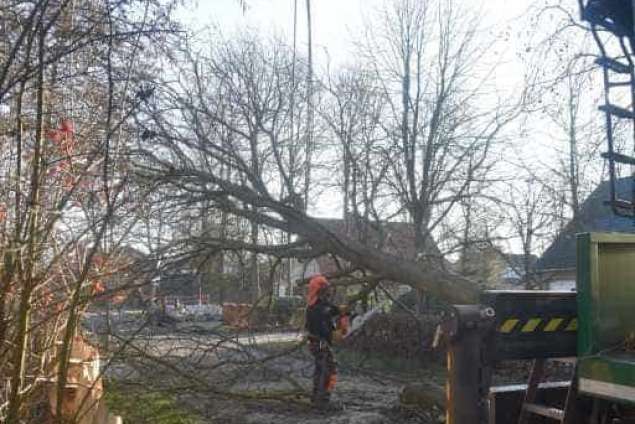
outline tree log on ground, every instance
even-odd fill
[[[400,404],[405,407],[416,407],[426,410],[433,407],[437,407],[444,410],[446,403],[446,392],[444,388],[433,383],[426,382],[409,384],[403,387],[399,397]]]

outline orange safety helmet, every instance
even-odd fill
[[[312,277],[309,282],[307,296],[307,302],[308,306],[312,306],[317,303],[319,294],[321,290],[329,286],[328,280],[322,275],[319,274]]]

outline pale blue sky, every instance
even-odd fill
[[[206,25],[217,24],[223,29],[230,30],[246,26],[255,28],[269,34],[283,34],[291,40],[293,24],[293,0],[247,0],[248,7],[244,14],[239,0],[200,0],[188,5],[181,15],[194,28],[200,28]],[[365,20],[387,0],[313,0],[311,3],[313,19],[313,38],[316,54],[321,56],[318,60],[323,60],[326,51],[335,64],[345,62],[353,49],[352,42],[359,34]],[[506,25],[525,12],[535,2],[527,0],[462,0],[473,3],[474,7],[482,9],[484,26],[498,31],[504,30]],[[304,0],[298,0],[298,41],[300,49],[306,45],[306,16]]]
[[[519,28],[530,32],[536,29],[528,24],[528,20],[524,18],[529,8],[536,5],[536,0],[458,0],[461,5],[468,4],[479,10],[482,16],[481,27],[486,38],[507,33],[509,36],[499,37],[488,53],[487,66],[495,70],[489,78],[501,96],[516,94],[523,84],[524,65],[517,55],[525,52],[528,32],[518,33]],[[364,25],[383,4],[393,0],[312,0],[313,41],[315,60],[318,66],[324,66],[328,61],[335,67],[355,60],[354,40],[361,38]],[[246,0],[249,6],[246,11],[242,10],[239,0],[200,0],[189,4],[186,9],[181,11],[181,18],[195,31],[210,25],[219,27],[226,34],[244,27],[255,29],[265,36],[274,34],[284,37],[290,45],[292,38],[294,0]],[[552,123],[539,117],[529,126],[533,128],[527,142],[518,148],[527,151],[527,156],[536,155],[536,159],[551,162],[554,157],[555,137]],[[305,0],[298,0],[298,51],[306,51],[306,21]],[[320,215],[339,216],[339,202],[325,201],[316,213]],[[551,23],[548,19],[539,25],[545,27],[545,33],[549,32]],[[327,193],[321,196],[328,201],[331,195]],[[515,126],[511,131],[519,132]]]

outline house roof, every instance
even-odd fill
[[[414,227],[412,224],[405,222],[379,222],[365,223],[351,219],[348,223],[344,219],[321,218],[317,220],[334,233],[343,235],[379,249],[390,254],[414,259],[416,255]],[[336,266],[332,259],[328,256],[318,258],[318,262],[321,272],[327,273],[336,271]],[[429,255],[437,257],[442,257],[441,253],[436,244],[434,244]]]
[[[507,265],[511,268],[515,270],[523,270],[525,263],[525,255],[523,254],[501,253]],[[538,257],[532,254],[529,257],[529,266],[532,267],[537,263]]]
[[[415,243],[415,234],[414,227],[411,223],[405,222],[393,221],[371,222],[367,223],[360,220],[351,219],[348,223],[344,219],[323,218],[319,218],[318,221],[332,231],[373,246],[388,253],[414,258],[416,254]],[[428,254],[434,256],[441,256],[441,252],[435,242],[430,248]]]
[[[576,234],[583,232],[608,232],[635,233],[635,222],[632,218],[616,216],[605,202],[609,199],[610,182],[606,181],[600,184],[590,195],[582,205],[578,222],[570,221],[550,246],[546,250],[536,264],[538,270],[543,271],[571,269],[576,267]],[[631,177],[618,179],[616,186],[618,196],[625,198],[630,198],[631,185],[632,181]]]

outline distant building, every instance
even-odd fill
[[[534,254],[527,257],[522,254],[508,254],[503,252],[491,243],[483,242],[471,246],[463,252],[463,257],[454,266],[456,271],[474,280],[487,289],[523,289],[529,279],[533,278],[533,270],[537,258]]]
[[[537,263],[536,267],[545,288],[549,290],[576,290],[576,234],[588,232],[606,232],[635,233],[635,221],[631,218],[616,216],[605,202],[609,197],[609,191],[610,183],[606,180],[595,189],[583,204],[577,222],[570,221],[547,249]],[[617,180],[617,191],[624,196],[630,192],[632,179],[628,177]]]
[[[342,219],[319,219],[317,220],[329,230],[338,235],[342,235],[377,248],[387,253],[413,259],[415,258],[415,237],[413,224],[405,222],[384,222],[378,223],[372,222],[368,223],[352,220],[348,222]],[[306,261],[291,259],[289,277],[281,274],[278,286],[280,295],[288,295],[292,293],[295,282],[307,278],[315,273],[330,274],[336,273],[338,269],[336,261],[329,255],[325,255]],[[430,255],[436,258],[443,258],[440,251],[435,244],[430,250]],[[393,289],[397,295],[409,290],[410,286],[400,286]],[[340,267],[348,264],[340,262]]]
[[[534,278],[535,270],[535,266],[538,259],[536,255],[531,254],[527,257],[523,254],[502,254],[502,259],[504,263],[503,269],[499,276],[499,281],[502,287],[507,288],[522,289],[527,282],[531,283]]]

